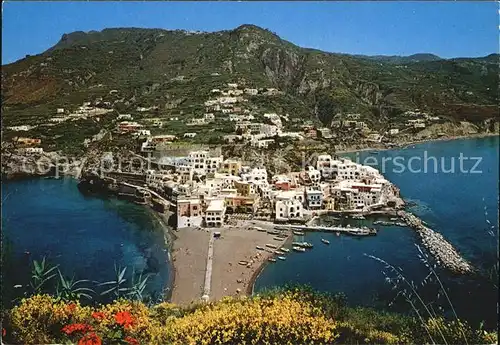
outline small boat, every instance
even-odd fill
[[[396,221],[399,219],[395,217],[392,218],[390,218],[390,221]]]
[[[336,232],[336,235],[339,236],[340,236],[340,232]]]
[[[362,215],[355,215],[351,217],[353,218],[352,219],[362,220],[367,219]]]
[[[307,248],[313,248],[313,244],[312,244],[308,242],[303,242],[301,245],[302,247]]]
[[[240,265],[244,265],[244,266],[248,265],[248,262],[246,261],[242,261],[244,260],[240,261],[239,262]]]
[[[378,221],[374,221],[373,224],[376,225],[382,225],[383,223],[383,221],[377,220]]]
[[[322,242],[326,244],[330,244],[330,241],[329,241],[325,239],[321,239]]]
[[[288,228],[283,226],[275,226],[274,229],[277,230],[288,230]]]
[[[306,251],[305,248],[300,247],[296,246],[294,246],[291,248],[295,251],[300,252],[304,252]]]
[[[260,246],[256,246],[256,249],[260,250],[264,250],[264,248]]]
[[[286,254],[286,253],[280,250],[276,250],[275,252],[274,250],[274,254],[278,255],[282,255]]]
[[[304,234],[304,232],[300,231],[294,231],[293,234],[299,236],[303,236]]]
[[[273,244],[266,244],[266,246],[270,248],[277,249],[277,246]]]
[[[284,239],[285,238],[277,237],[272,238],[277,241],[283,241]]]
[[[280,232],[276,230],[268,230],[267,233],[273,235],[278,235]]]
[[[280,248],[281,251],[288,253],[290,250],[287,248]]]
[[[272,258],[269,258],[268,261],[271,262],[276,262],[276,259]]]
[[[359,229],[357,230],[354,229],[347,231],[347,234],[354,236],[366,236],[370,235],[370,230],[366,229]]]
[[[292,242],[292,246],[301,246],[302,242]]]
[[[284,261],[285,259],[286,261],[286,257],[282,256],[278,256],[277,258]]]

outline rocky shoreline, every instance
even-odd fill
[[[403,211],[399,211],[398,216],[402,218],[405,222],[417,232],[420,236],[424,245],[435,258],[438,265],[442,265],[444,267],[455,273],[466,274],[475,272],[475,269],[464,259],[460,255],[455,249],[441,234],[434,231],[423,224],[422,220],[410,213]]]

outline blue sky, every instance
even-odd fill
[[[2,64],[9,63],[21,58],[28,54],[38,54],[55,44],[65,32],[99,30],[109,27],[135,27],[215,31],[234,28],[242,24],[254,24],[267,28],[297,45],[333,52],[373,55],[407,55],[423,52],[436,54],[443,57],[482,56],[498,51],[498,4],[494,2],[289,2],[206,2],[199,3],[179,2],[3,2],[2,41]]]

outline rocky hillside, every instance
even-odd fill
[[[100,32],[76,32],[64,35],[55,46],[38,55],[30,56],[2,67],[2,105],[4,112],[4,125],[14,125],[52,116],[57,107],[70,108],[97,97],[110,97],[110,91],[115,90],[112,101],[118,111],[126,111],[141,106],[157,106],[160,115],[201,111],[199,107],[208,97],[210,90],[233,80],[248,87],[274,87],[284,92],[272,106],[301,118],[318,119],[327,126],[338,112],[358,112],[372,124],[383,124],[406,110],[418,108],[455,120],[479,122],[497,115],[498,93],[498,53],[482,58],[463,58],[446,60],[430,54],[419,54],[408,57],[371,57],[329,53],[300,47],[282,39],[270,31],[251,25],[243,25],[233,30],[208,33],[130,28],[106,29]]]

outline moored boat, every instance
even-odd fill
[[[288,253],[290,250],[287,248],[280,248],[281,251]]]
[[[305,248],[303,248],[298,246],[294,246],[291,248],[295,251],[300,252],[304,252],[306,251]]]
[[[294,231],[293,234],[299,236],[303,236],[304,234],[304,232],[300,231]]]
[[[277,246],[273,244],[266,244],[266,246],[270,248],[277,249]]]
[[[278,241],[282,241],[285,239],[281,237],[273,237],[274,240]]]
[[[260,246],[256,246],[256,249],[260,250],[264,250],[264,248]]]
[[[330,241],[329,241],[325,239],[321,239],[322,242],[326,244],[330,244]]]
[[[245,265],[244,266],[248,265],[248,262],[243,260],[241,261],[239,261],[240,266],[241,265]]]
[[[272,262],[276,262],[276,259],[272,258],[269,258],[268,261]]]
[[[278,259],[283,260],[283,261],[286,260],[286,257],[282,256],[278,256]]]

